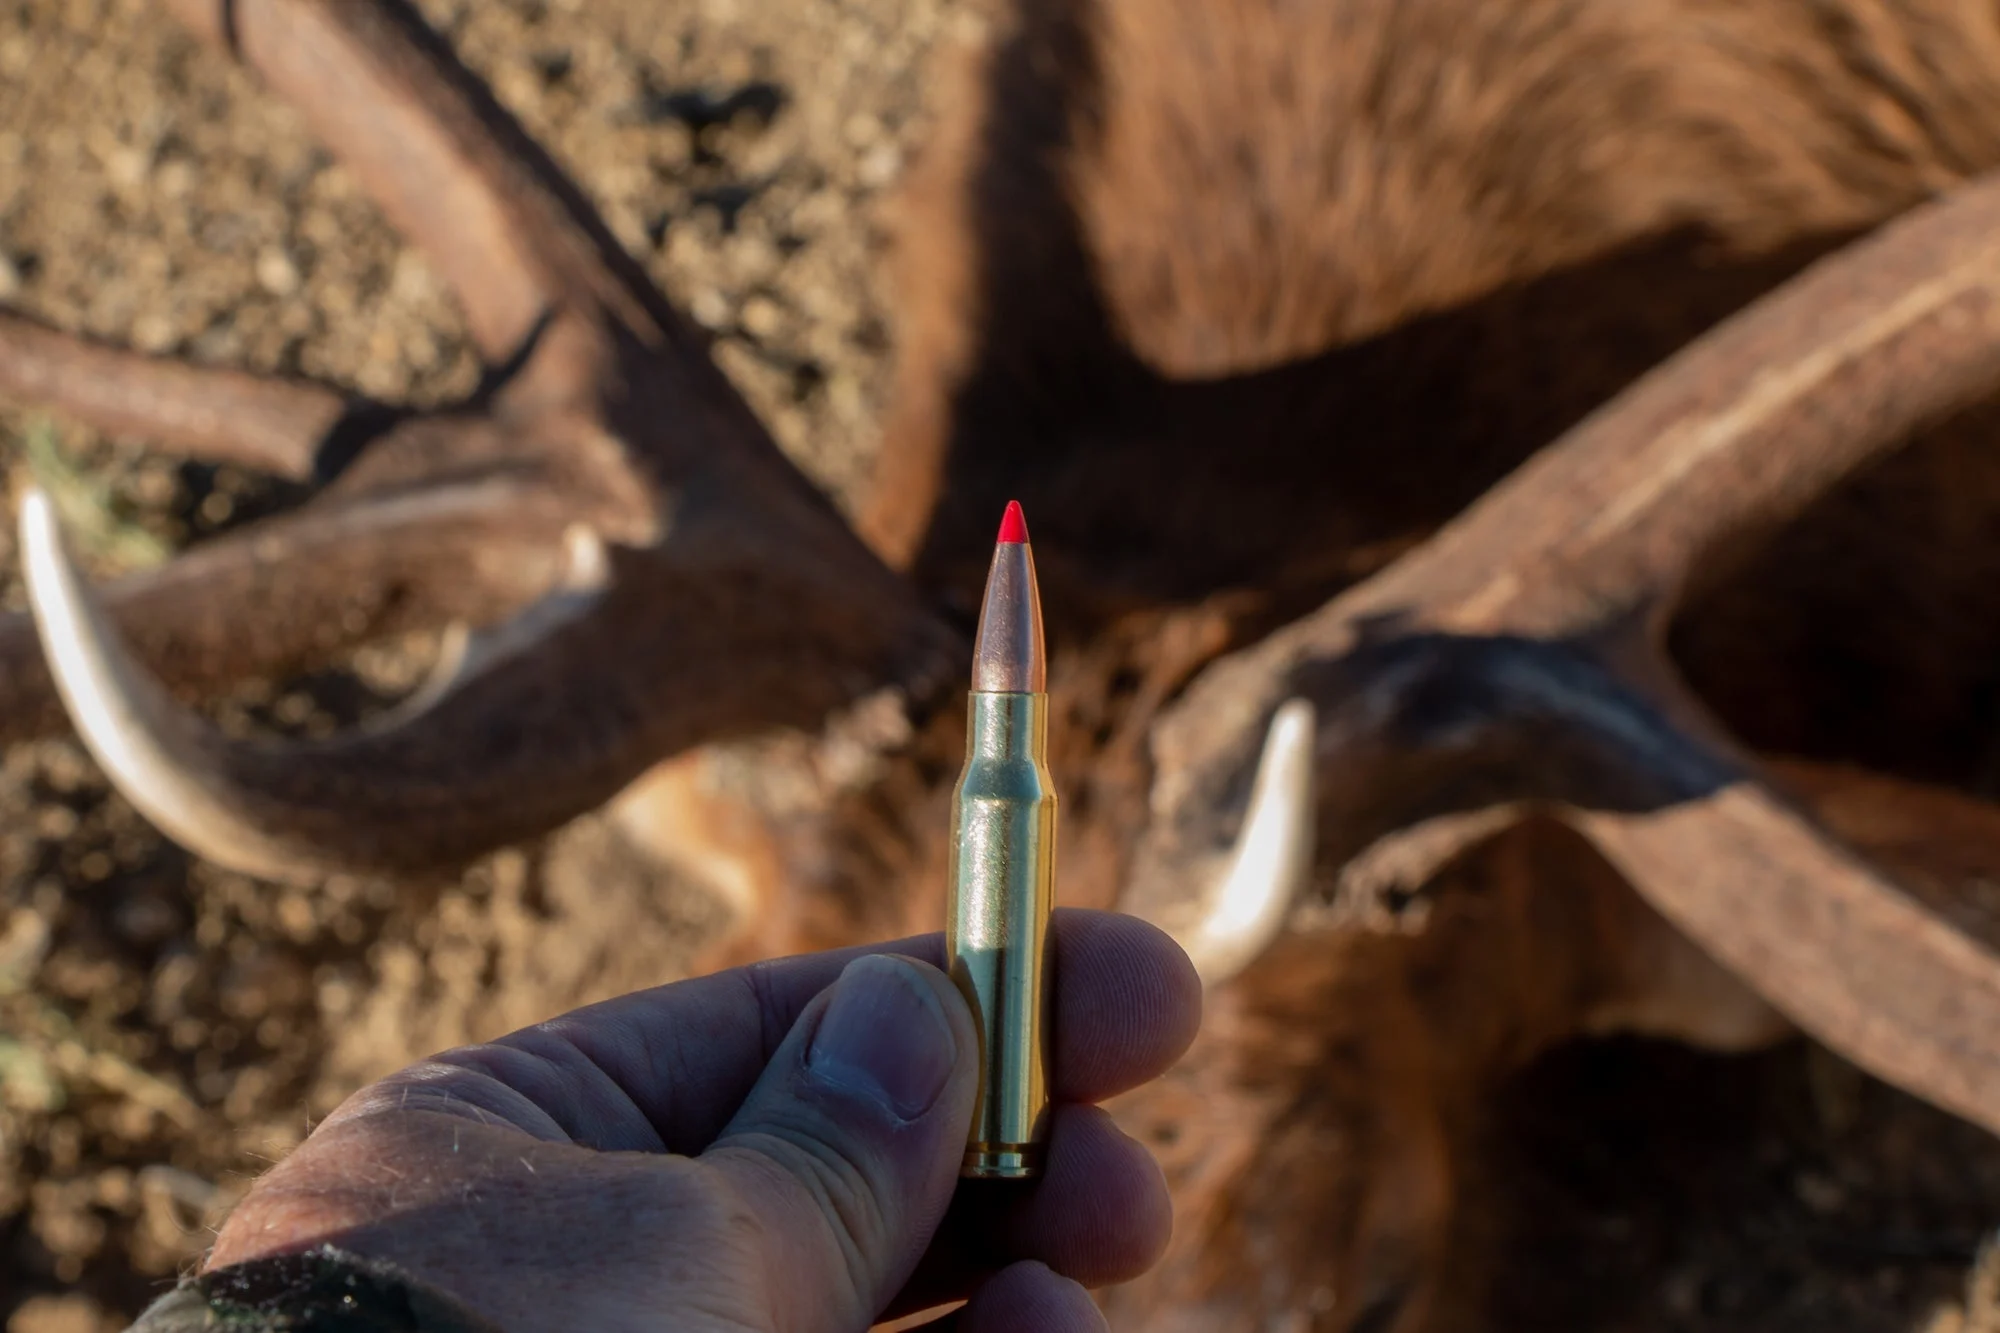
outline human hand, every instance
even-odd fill
[[[1150,1155],[1091,1104],[1157,1076],[1187,1047],[1199,1022],[1199,985],[1185,957],[1163,934],[1132,917],[1060,910],[1050,939],[1055,981],[1051,1136],[1044,1175],[1033,1182],[961,1181],[956,1177],[977,1084],[977,1036],[965,1002],[943,973],[941,935],[760,964],[610,1000],[487,1044],[447,1052],[356,1093],[249,1193],[221,1228],[209,1269],[325,1244],[391,1261],[516,1333],[562,1330],[757,1330],[772,1333],[856,1333],[876,1320],[970,1297],[952,1319],[960,1332],[1075,1333],[1104,1326],[1083,1288],[1135,1277],[1159,1257],[1172,1222],[1164,1182]]]

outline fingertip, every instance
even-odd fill
[[[962,997],[942,972],[922,962],[892,953],[855,958],[828,993],[829,1001],[819,1012],[817,1027],[804,1052],[804,1070],[820,1083],[872,1100],[903,1122],[927,1116],[938,1099],[956,1082],[964,1093],[977,1084],[978,1035]]]
[[[1047,1166],[1031,1197],[1006,1219],[1007,1250],[1044,1263],[1067,1277],[1094,1287],[1138,1277],[1158,1262],[1170,1239],[1173,1221],[1172,1202],[1163,1172],[1145,1146],[1120,1130],[1108,1112],[1093,1106],[1061,1106],[1052,1125]]]
[[[1105,1333],[1109,1325],[1084,1286],[1036,1261],[1023,1261],[1003,1269],[980,1286],[952,1321],[956,1333]]]
[[[1054,921],[1055,959],[1060,985],[1056,1015],[1055,1092],[1063,1101],[1092,1102],[1122,1093],[1161,1074],[1187,1050],[1201,1026],[1202,988],[1191,962],[1171,937],[1151,924],[1128,914],[1059,908]]]

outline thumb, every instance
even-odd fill
[[[858,957],[801,1015],[736,1116],[700,1160],[724,1176],[753,1219],[766,1260],[775,1327],[788,1333],[865,1328],[903,1286],[931,1239],[954,1192],[978,1084],[978,1037],[969,1009],[952,983],[935,967],[891,954]]]

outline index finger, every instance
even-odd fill
[[[944,967],[943,936],[933,935],[771,961],[643,991],[587,1007],[490,1043],[447,1052],[360,1092],[331,1119],[337,1120],[421,1098],[425,1107],[501,1119],[535,1135],[603,1149],[697,1153],[713,1139],[734,1113],[805,1006],[862,953],[898,953]],[[1133,917],[1078,909],[1058,909],[1051,926],[1050,963],[1054,971],[1051,1095],[1060,1102],[1095,1101],[1123,1092],[1160,1074],[1188,1047],[1200,1022],[1200,984],[1184,954],[1163,932]]]

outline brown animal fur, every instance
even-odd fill
[[[1248,583],[1282,611],[1361,576],[1692,336],[1826,248],[2000,159],[2000,29],[1982,6],[1937,4],[1441,3],[1026,3],[1010,8],[970,101],[943,127],[900,238],[901,380],[869,531],[927,582],[962,592],[976,578],[985,514],[1016,492],[1035,514],[1053,614],[1092,618],[1132,597],[1184,599]],[[1817,512],[1772,558],[1693,604],[1677,645],[1692,677],[1759,744],[1832,755],[1852,750],[1928,777],[1967,780],[1966,701],[1991,688],[1997,643],[1990,616],[1971,614],[2000,565],[1975,534],[1995,489],[1983,415],[1939,434]],[[1865,720],[1822,695],[1867,689],[1897,700],[1896,713]],[[1892,607],[1899,633],[1870,629]]]
[[[1132,1093],[1115,1108],[1123,1125],[1161,1155],[1176,1196],[1176,1228],[1169,1256],[1149,1277],[1112,1293],[1107,1305],[1116,1327],[1156,1329],[1347,1328],[1482,1328],[1491,1293],[1509,1277],[1492,1269],[1491,1243],[1505,1211],[1482,1193],[1481,1128],[1506,1077],[1558,1044],[1606,1030],[1693,1036],[1676,1028],[1703,1005],[1716,1006],[1698,1024],[1708,1038],[1735,1025],[1746,1046],[1760,1040],[1758,1008],[1724,974],[1655,915],[1581,838],[1551,823],[1530,821],[1444,865],[1399,912],[1358,903],[1298,924],[1255,968],[1211,998],[1197,1046],[1161,1084]],[[2000,873],[2000,812],[1985,802],[1841,769],[1790,763],[1782,772],[1837,833],[1986,941],[2000,940],[1992,905],[1969,902],[1964,887]]]
[[[901,386],[868,533],[926,583],[970,595],[985,512],[1018,493],[1033,511],[1059,642],[1089,639],[1134,602],[1180,603],[1247,586],[1226,622],[1239,643],[1311,600],[1358,580],[1685,340],[1853,234],[2000,160],[2000,21],[1988,6],[1902,3],[1262,3],[1258,0],[1020,0],[1007,8],[966,98],[940,130],[900,233]],[[1165,1085],[1130,1097],[1119,1114],[1168,1157],[1181,1219],[1168,1263],[1109,1303],[1119,1327],[1458,1327],[1476,1325],[1483,1272],[1450,1208],[1485,1098],[1508,1072],[1556,1042],[1632,1021],[1606,995],[1632,979],[1615,947],[1687,948],[1572,834],[1528,825],[1446,867],[1424,892],[1438,904],[1414,937],[1351,921],[1299,929],[1213,1000],[1199,1047]],[[1944,424],[1826,497],[1773,541],[1698,570],[1672,643],[1693,685],[1752,744],[1983,790],[1992,777],[2000,488],[1989,407]],[[2000,934],[1965,910],[1964,888],[1995,866],[2000,823],[1987,805],[1837,768],[1786,770],[1829,826],[1982,939]]]

